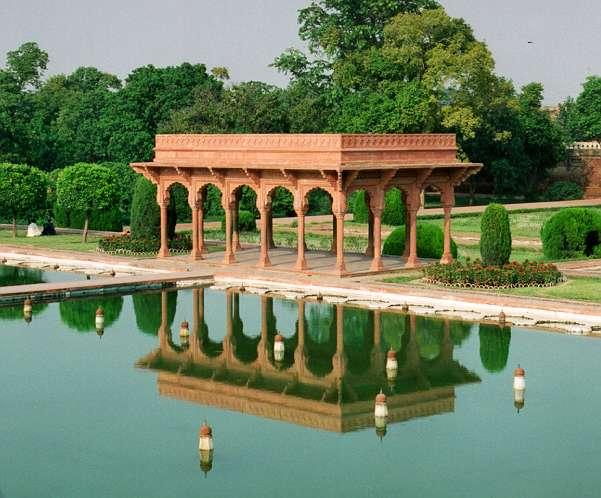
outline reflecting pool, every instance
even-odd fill
[[[85,275],[79,273],[52,271],[23,267],[0,265],[0,286],[9,286],[35,284],[49,282],[61,282],[79,280],[85,279]]]
[[[459,322],[313,302],[297,301],[205,289],[99,298],[42,305],[27,325],[20,307],[0,308],[0,365],[3,425],[0,435],[0,493],[8,497],[321,496],[596,496],[601,442],[597,420],[601,407],[601,386],[596,382],[601,343],[598,339]],[[212,426],[215,450],[211,460],[201,461],[198,449],[198,429],[205,420]],[[514,400],[513,369],[519,364],[526,369],[527,388],[524,402]],[[388,424],[375,428],[374,399],[381,392],[387,395]],[[397,370],[386,370],[389,352],[396,352]],[[104,327],[96,327],[96,308],[104,308]],[[275,351],[278,342],[283,342],[283,355]]]

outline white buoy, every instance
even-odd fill
[[[213,455],[213,447],[212,428],[208,424],[204,423],[199,430],[199,441],[200,463],[201,470],[206,474],[212,469]]]
[[[514,372],[513,387],[515,390],[525,390],[526,386],[525,377],[525,370],[519,366],[516,368]]]
[[[387,354],[386,369],[387,378],[389,381],[393,381],[396,379],[398,371],[397,352],[391,349]]]
[[[375,405],[374,414],[376,418],[387,418],[388,416],[387,397],[381,390],[380,393],[376,396],[375,401]]]
[[[189,333],[189,323],[185,320],[181,323],[179,333],[180,338],[188,338],[190,334]]]
[[[24,320],[28,323],[30,323],[32,319],[32,303],[31,299],[27,298],[24,302],[23,307],[23,312]]]
[[[274,360],[277,362],[282,362],[284,358],[285,351],[285,347],[283,335],[277,334],[274,341]]]
[[[523,389],[514,389],[514,405],[518,412],[519,413],[521,409],[523,409],[525,405],[525,390]]]
[[[100,307],[96,310],[95,319],[95,325],[97,332],[103,332],[105,323],[104,311],[102,307]]]

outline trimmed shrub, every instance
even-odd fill
[[[176,183],[170,187],[170,208],[175,216],[176,223],[190,223],[192,218],[192,212],[188,200],[188,190],[183,185]]]
[[[122,224],[129,225],[130,221],[131,205],[133,190],[139,176],[127,163],[108,162],[104,162],[99,164],[110,169],[119,177],[121,190],[119,206],[122,216]]]
[[[543,244],[543,251],[546,258],[553,259],[563,259],[587,256],[598,255],[601,250],[599,246],[601,242],[601,214],[598,210],[583,208],[568,208],[560,211],[545,222],[541,231],[541,237]]]
[[[369,209],[367,205],[366,198],[366,191],[357,191],[355,197],[353,208],[353,221],[359,223],[367,223],[369,216]]]
[[[251,212],[241,210],[238,214],[238,228],[240,232],[257,232],[257,227],[256,220],[254,216]],[[221,230],[225,232],[225,218],[222,218],[221,223]]]
[[[123,229],[122,221],[123,217],[122,213],[118,206],[116,206],[108,210],[98,211],[92,211],[89,220],[89,230],[95,230],[121,232]],[[83,229],[85,224],[85,213],[78,211],[68,211],[61,206],[55,205],[53,212],[56,226],[67,228]]]
[[[393,187],[386,192],[385,199],[385,205],[382,217],[382,223],[391,226],[401,226],[405,224],[406,214],[401,191],[397,188]]]
[[[556,265],[532,262],[518,263],[514,262],[501,266],[487,266],[478,261],[462,263],[456,261],[447,265],[435,264],[425,267],[423,271],[426,282],[441,285],[456,287],[499,288],[510,288],[536,286],[541,287],[553,286],[559,283],[564,279]]]
[[[442,257],[444,248],[444,234],[442,229],[436,225],[425,223],[418,223],[417,228],[417,255],[421,258],[439,259]],[[405,226],[398,227],[386,238],[383,248],[383,254],[388,255],[399,256],[403,254],[405,249]],[[458,252],[456,243],[452,239],[451,244],[451,251],[454,258],[457,257]]]
[[[141,176],[138,179],[134,188],[131,211],[131,223],[130,227],[132,238],[137,239],[158,239],[160,236],[160,208],[156,201],[157,189],[153,183]]]
[[[551,184],[544,193],[543,198],[547,201],[576,200],[582,199],[584,195],[584,192],[581,186],[571,181],[558,181]]]
[[[160,245],[160,240],[156,238],[145,239],[137,238],[125,234],[123,235],[113,236],[102,239],[98,242],[98,251],[103,252],[116,254],[135,255],[150,255],[155,254],[159,251]],[[177,233],[173,239],[169,239],[168,244],[170,251],[178,253],[185,253],[190,251],[192,247],[192,241],[190,232]]]
[[[489,372],[493,373],[503,371],[507,363],[511,338],[511,327],[501,327],[496,325],[480,324],[479,327],[480,351],[480,356],[483,367]]]
[[[483,262],[487,265],[495,265],[500,266],[508,263],[512,249],[512,239],[509,221],[509,217],[506,208],[499,204],[490,204],[486,209],[482,217],[481,222],[480,252]]]

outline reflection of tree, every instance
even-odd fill
[[[479,328],[480,350],[480,356],[482,364],[486,370],[492,373],[502,371],[506,366],[508,358],[511,335],[511,327],[500,327],[496,325],[484,324],[480,324]]]
[[[444,333],[444,321],[438,319],[434,319],[423,317],[416,317],[416,334],[419,351],[421,357],[427,360],[432,360],[438,357],[441,351],[442,340]]]
[[[344,337],[344,348],[348,361],[348,371],[354,374],[359,374],[370,369],[371,353],[373,345],[373,313],[371,310],[356,308],[345,308],[343,313]]]
[[[234,346],[234,354],[236,355],[237,359],[244,363],[251,363],[257,359],[258,355],[257,347],[260,340],[260,336],[250,337],[244,334],[244,325],[240,315],[240,294],[237,293],[232,296],[233,301],[232,320],[232,342]]]
[[[137,327],[141,332],[153,335],[157,335],[162,322],[161,317],[162,307],[161,292],[157,293],[141,294],[133,294],[132,298]],[[172,292],[167,292],[167,304],[168,314],[167,318],[169,327],[172,327],[175,316],[177,304],[177,291]]]
[[[78,300],[64,301],[59,304],[60,317],[64,324],[70,328],[79,332],[89,332],[95,330],[95,312],[100,307],[104,308],[105,327],[108,327],[118,319],[122,309],[124,299],[120,296],[112,297],[99,297],[83,300]]]
[[[383,312],[381,316],[382,344],[384,350],[386,351],[392,349],[398,352],[401,350],[403,337],[406,329],[407,316],[397,313],[389,313]]]
[[[277,327],[277,319],[274,310],[274,299],[269,297],[268,297],[266,302],[267,324],[267,338],[268,356],[271,362],[275,365],[274,354],[274,348],[275,336],[280,332]],[[280,365],[284,368],[289,368],[294,363],[294,355],[298,342],[298,322],[296,320],[294,334],[289,337],[284,337],[284,358]],[[290,307],[294,307],[295,302],[283,300],[279,302],[287,306],[290,302]]]
[[[37,269],[33,269],[7,266],[0,266],[0,286],[28,285],[37,284],[45,282],[42,271]]]
[[[332,369],[332,359],[336,349],[335,310],[333,305],[329,304],[311,303],[305,303],[305,347],[307,355],[307,367],[314,375],[321,376],[327,375]]]
[[[458,321],[450,321],[450,333],[452,342],[454,346],[459,346],[469,337],[472,328],[472,324],[466,322]]]
[[[0,307],[0,320],[24,320],[23,308],[22,304],[17,306]],[[37,304],[33,304],[32,309],[32,316],[38,315],[47,308],[47,304],[43,303],[39,303]]]

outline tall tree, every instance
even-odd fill
[[[39,169],[25,165],[7,164],[0,164],[0,213],[8,214],[12,218],[13,230],[13,236],[16,237],[17,233],[16,223],[18,218],[29,218],[37,214],[46,207],[47,181],[46,175]]]
[[[106,167],[93,164],[79,163],[62,170],[58,177],[56,190],[57,204],[64,209],[78,211],[85,213],[85,221],[83,233],[83,241],[87,242],[90,214],[95,210],[104,210],[118,204],[120,199],[120,180],[115,173]]]
[[[564,128],[568,137],[575,141],[601,141],[601,76],[589,76],[583,84],[582,92],[575,100],[569,99],[561,106],[560,117],[560,122]]]

